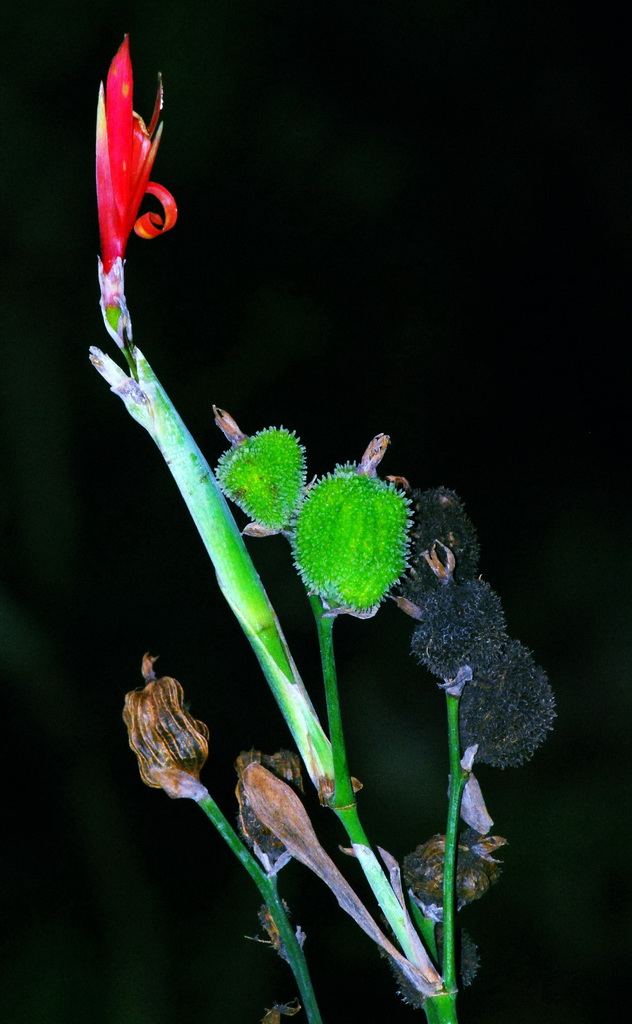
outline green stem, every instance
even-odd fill
[[[468,774],[461,766],[459,730],[459,697],[446,693],[448,729],[450,774],[449,797],[444,862],[443,897],[443,922],[444,926],[443,945],[443,975],[446,988],[449,993],[455,993],[457,988],[457,973],[455,951],[455,882],[458,828],[461,800]]]
[[[332,745],[334,776],[334,791],[327,804],[336,811],[356,804],[355,795],[349,771],[342,722],[333,643],[333,629],[335,616],[326,617],[323,613],[322,600],[316,595],[311,595],[310,600],[316,621],[326,699],[330,741]]]
[[[409,903],[413,918],[421,935],[435,962],[438,962],[438,954],[436,938],[436,922],[430,918],[424,916],[421,910],[414,900],[410,899]]]
[[[457,1024],[456,1005],[456,993],[442,993],[436,996],[428,997],[423,1004],[428,1024]]]
[[[243,539],[210,467],[139,349],[134,350],[138,382],[129,378],[116,363],[94,347],[90,353],[93,364],[123,401],[132,417],[147,429],[161,452],[183,497],[215,568],[220,588],[251,644],[315,785],[320,788],[325,780],[333,778],[333,764],[330,744],[319,722],[289,651],[278,620],[246,548]]]
[[[245,868],[257,886],[265,902],[271,917],[279,933],[289,963],[298,985],[302,1003],[310,1024],[323,1024],[311,981],[307,964],[302,948],[290,923],[278,891],[276,875],[268,876],[263,870],[255,858],[241,840],[210,795],[199,800],[199,805]]]
[[[405,907],[401,905],[385,872],[374,852],[360,820],[348,766],[340,706],[333,641],[333,625],[336,617],[324,615],[322,600],[317,596],[312,596],[310,600],[316,621],[326,697],[334,770],[334,789],[328,804],[340,819],[353,845],[355,854],[383,913],[397,938],[405,955],[425,972],[436,974],[425,949],[413,927]]]

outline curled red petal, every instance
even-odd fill
[[[140,118],[135,118],[134,155],[135,159],[133,188],[128,209],[128,234],[130,233],[135,222],[141,202],[149,187],[149,179],[157,153],[163,129],[162,122],[158,127],[154,139],[150,140],[145,128]]]
[[[149,182],[146,189],[146,193],[155,196],[161,204],[163,209],[163,216],[154,212],[148,212],[139,217],[134,226],[135,233],[142,238],[148,239],[153,238],[171,229],[176,224],[178,213],[177,206],[174,198],[166,188],[154,182]]]

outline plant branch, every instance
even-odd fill
[[[152,369],[138,349],[134,350],[138,381],[131,379],[110,357],[91,347],[91,362],[123,401],[130,415],[148,431],[161,452],[188,508],[214,566],[220,588],[252,646],[275,698],[292,734],[314,784],[320,789],[325,780],[333,780],[333,764],[330,744],[321,726],[290,653],[278,620],[246,548],[243,539],[211,469],[156,377]]]
[[[335,617],[325,616],[321,599],[313,595],[310,599],[316,620],[327,705],[334,769],[334,789],[328,804],[340,819],[352,843],[353,849],[379,905],[406,956],[434,984],[440,986],[440,979],[412,923],[403,900],[399,898],[373,850],[361,823],[348,766],[339,699],[333,640],[333,625]]]
[[[444,926],[443,949],[443,974],[447,992],[457,992],[457,973],[455,953],[455,879],[459,815],[462,795],[469,773],[461,767],[461,760],[459,730],[459,697],[446,693],[447,707],[450,774],[449,797],[444,860],[443,897],[443,920]]]
[[[310,600],[316,621],[326,699],[330,741],[332,745],[334,776],[334,786],[333,793],[327,802],[330,807],[336,811],[356,804],[355,795],[349,771],[343,730],[333,643],[333,627],[336,620],[334,616],[325,616],[321,597],[312,594]]]
[[[301,945],[290,923],[278,891],[276,875],[267,875],[232,827],[211,796],[209,794],[197,802],[242,864],[259,889],[282,941],[283,947],[299,988],[302,1004],[306,1012],[310,1024],[323,1024],[311,981],[307,964]]]

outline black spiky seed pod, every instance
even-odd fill
[[[460,940],[459,959],[461,980],[464,987],[471,985],[477,973],[480,966],[480,958],[477,945],[466,930],[461,930],[459,934]]]
[[[499,596],[481,579],[459,585],[449,582],[428,591],[420,597],[418,593],[420,618],[411,640],[413,653],[431,672],[443,679],[454,679],[462,665],[468,665],[473,672],[488,671],[495,662],[508,639],[505,629],[505,621]]]
[[[464,689],[459,708],[460,737],[463,748],[478,743],[476,760],[501,768],[519,765],[530,758],[535,750],[543,741],[555,718],[555,700],[545,673],[534,661],[530,651],[516,640],[509,640],[501,651],[495,664],[485,673],[474,674],[474,678]]]
[[[465,929],[457,929],[455,935],[457,961],[461,983],[465,987],[470,985],[478,971],[480,964],[480,959],[477,945]],[[439,959],[441,962],[443,955],[443,925],[439,922],[436,929],[436,937]]]
[[[409,579],[414,580],[417,588],[434,589],[438,582],[424,558],[424,553],[430,551],[436,542],[451,550],[456,562],[454,577],[458,583],[474,580],[478,573],[479,545],[474,526],[465,511],[463,503],[454,491],[442,487],[424,491],[413,490],[411,495],[413,503],[413,523],[411,535],[411,572]],[[408,580],[404,585],[405,596],[415,600],[406,590]]]
[[[409,515],[408,500],[395,486],[376,477],[362,474],[354,464],[346,464],[322,479],[309,489],[295,519],[292,540],[295,563],[308,589],[318,594],[332,607],[338,606],[361,613],[377,605],[401,576],[407,565]]]

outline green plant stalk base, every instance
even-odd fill
[[[424,1003],[424,1009],[428,1024],[458,1024],[456,1010],[456,993],[444,993],[436,996],[427,998]]]

